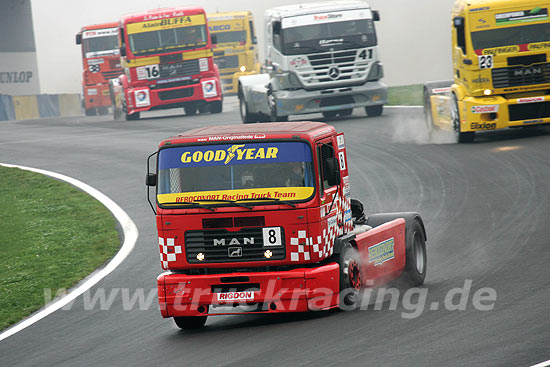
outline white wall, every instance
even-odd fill
[[[453,0],[366,0],[375,9],[380,10],[382,20],[377,24],[382,57],[385,68],[385,82],[390,85],[402,85],[420,83],[430,80],[447,79],[451,78],[450,33],[450,12]],[[96,0],[92,1],[76,0],[32,0],[32,5],[41,89],[42,93],[79,93],[81,89],[81,58],[79,46],[75,46],[74,37],[82,25],[107,22],[116,20],[122,15],[158,7],[181,6],[187,2],[172,0]],[[309,1],[299,0],[195,0],[192,4],[204,7],[207,12],[238,10],[250,10],[254,13],[259,41],[263,40],[263,11],[270,7]]]

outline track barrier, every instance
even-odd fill
[[[56,117],[79,116],[83,116],[80,95],[78,94],[65,94],[53,95],[41,94],[43,95],[20,96],[0,95],[0,121],[13,120],[20,120],[46,118]]]

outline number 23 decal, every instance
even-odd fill
[[[482,56],[478,56],[479,66],[480,69],[493,68],[493,55],[480,55]]]

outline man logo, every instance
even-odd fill
[[[242,247],[228,247],[228,257],[234,258],[237,257],[242,257]]]
[[[340,74],[340,70],[336,67],[331,67],[328,71],[328,76],[333,80],[339,79],[338,78]]]

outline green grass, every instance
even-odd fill
[[[389,100],[388,105],[423,105],[423,85],[418,84],[416,85],[411,85],[391,87],[388,88],[388,98]]]
[[[85,193],[66,183],[36,173],[0,166],[0,330],[18,321],[44,306],[44,288],[51,288],[53,296],[59,288],[69,288],[113,256],[121,245],[115,220],[109,211],[100,203]]]

